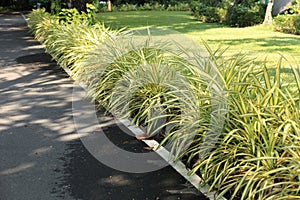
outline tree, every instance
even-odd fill
[[[263,24],[269,25],[272,24],[272,12],[273,4],[273,0],[270,0],[268,3],[266,11],[264,20]]]
[[[29,8],[29,0],[7,0],[9,1],[4,1],[3,4],[1,0],[1,5],[8,6],[10,6],[14,5],[15,6],[17,10],[28,10]]]
[[[110,11],[111,13],[112,9],[112,2],[109,0],[108,1],[108,11]]]
[[[4,7],[8,6],[12,6],[13,4],[13,0],[0,0],[0,6],[6,6]]]

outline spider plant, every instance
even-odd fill
[[[159,127],[169,120],[168,115],[171,114],[176,114],[176,105],[178,109],[178,103],[174,97],[173,89],[175,85],[181,85],[182,88],[183,81],[180,81],[184,78],[168,65],[164,65],[158,60],[149,63],[143,64],[134,70],[129,71],[123,75],[121,79],[116,84],[113,90],[110,100],[109,108],[120,117],[131,118],[137,125],[141,125],[147,127],[147,133],[149,137],[159,132],[156,128]],[[174,104],[172,107],[167,107],[165,103],[172,100]]]
[[[88,93],[92,98],[105,104],[109,110],[121,117],[131,118],[138,125],[146,126],[147,134],[151,136],[161,131],[166,135],[161,145],[167,144],[176,159],[185,159],[191,166],[191,173],[199,173],[204,179],[203,184],[210,184],[210,190],[216,189],[220,192],[218,198],[224,194],[230,199],[262,200],[267,199],[300,199],[300,93],[300,69],[293,66],[291,72],[296,80],[292,83],[287,84],[282,82],[281,68],[284,57],[279,61],[273,76],[265,63],[257,62],[243,54],[238,54],[229,58],[223,57],[224,49],[218,49],[214,51],[206,45],[208,56],[184,51],[179,45],[177,51],[171,50],[168,43],[163,42],[158,45],[152,43],[150,38],[139,44],[129,40],[125,34],[110,30],[98,24],[92,26],[87,23],[79,21],[68,23],[60,23],[56,17],[47,14],[42,10],[36,11],[29,15],[29,25],[37,38],[45,44],[47,50],[60,64],[71,69],[75,77],[88,84]]]
[[[57,31],[57,27],[59,23],[58,18],[55,16],[53,16],[41,11],[35,11],[37,12],[30,13],[29,16],[28,23],[31,30],[34,34],[36,39],[37,39],[42,43],[44,43],[48,38],[50,36],[56,32]],[[35,17],[35,14],[39,16],[40,14],[40,17]]]
[[[146,41],[144,47],[143,45],[138,47],[132,46],[130,42],[126,43],[127,44],[119,43],[119,39],[111,38],[112,39],[105,43],[105,50],[102,46],[88,56],[86,62],[87,68],[89,73],[86,74],[87,79],[90,80],[89,83],[90,95],[96,100],[100,101],[107,104],[115,87],[117,82],[121,79],[123,75],[130,71],[141,67],[147,63],[151,63],[158,59],[162,62],[167,57],[162,57],[163,53],[161,48],[157,48],[153,47]]]
[[[70,24],[60,24],[59,27],[60,31],[56,32],[48,37],[48,39],[45,43],[49,52],[58,63],[62,66],[70,68],[74,76],[76,76],[79,69],[87,54],[95,49],[97,45],[101,45],[101,44],[110,32],[107,28],[100,24],[96,24],[92,26],[85,24],[72,23]]]
[[[58,17],[48,14],[43,10],[41,11],[35,11],[30,14],[29,22],[30,26],[34,32],[37,39],[41,41],[45,46],[46,50],[61,66],[70,68],[73,75],[76,76],[78,75],[77,71],[81,68],[87,54],[92,51],[104,41],[108,36],[115,35],[119,33],[119,31],[113,31],[108,28],[104,27],[100,22],[93,25],[90,25],[88,20],[86,20],[76,17],[71,21],[66,22],[60,21]]]
[[[299,199],[300,186],[299,173],[300,138],[299,113],[299,91],[292,94],[289,89],[290,85],[284,85],[281,80],[280,68],[281,66],[281,60],[277,67],[275,77],[271,76],[266,66],[262,66],[260,71],[247,70],[247,68],[240,68],[241,65],[234,64],[229,66],[226,72],[222,72],[226,84],[228,88],[228,93],[227,116],[221,136],[214,149],[203,157],[199,157],[193,167],[193,172],[200,172],[206,183],[210,183],[212,189],[217,189],[220,193],[219,197],[225,194],[231,199]],[[298,87],[299,89],[299,71],[293,70]],[[193,157],[200,147],[195,146],[190,149]],[[231,71],[237,74],[234,77],[226,75]],[[235,70],[231,70],[233,66]]]
[[[42,9],[34,10],[30,13],[28,14],[27,23],[28,21],[28,26],[30,29],[31,33],[35,34],[37,29],[37,24],[44,20],[44,19],[49,18],[51,17],[50,13],[47,13],[43,7]]]

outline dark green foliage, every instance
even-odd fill
[[[62,7],[62,3],[61,0],[51,0],[51,4],[50,9],[52,14],[55,14],[60,12]]]
[[[224,22],[230,26],[241,27],[249,26],[261,23],[263,20],[265,12],[265,8],[264,4],[260,1],[254,0],[243,0],[245,1],[239,0],[234,1],[232,0],[204,0],[202,1],[193,1],[191,4],[191,9],[195,17],[199,20],[203,22],[214,23],[220,23]]]
[[[228,9],[230,5],[230,1],[223,0],[206,0],[202,1],[193,1],[191,4],[191,9],[192,11],[194,16],[199,20],[203,22],[214,23],[220,23],[224,22],[226,15]]]
[[[212,23],[219,23],[224,21],[226,14],[226,10],[220,6],[213,6],[206,5],[202,3],[194,3],[191,5],[191,9],[195,17],[199,20],[203,22]]]
[[[189,11],[190,9],[190,5],[187,3],[182,3],[164,5],[157,2],[155,3],[148,3],[137,5],[139,4],[134,4],[130,3],[114,5],[114,11],[123,11],[121,12],[128,11],[151,11],[149,10],[161,11],[165,10],[170,11]],[[108,5],[99,4],[98,7],[98,11],[103,12],[104,12],[108,11],[107,6]]]
[[[176,5],[180,3],[187,3],[190,1],[186,0],[113,0],[112,2],[113,4],[118,6],[124,4],[132,4],[139,5],[137,6],[143,5],[147,3],[152,4],[157,4],[155,3],[162,4],[165,6],[172,5],[172,6]]]
[[[232,7],[230,11],[228,13],[226,20],[226,24],[227,24],[234,27],[242,27],[251,26],[262,23],[263,21],[264,13],[259,7],[253,8],[252,9],[246,6],[241,5],[237,5],[237,6]]]
[[[72,1],[73,7],[77,9],[80,13],[81,11],[86,12],[88,8],[87,8],[86,4],[93,4],[93,1],[91,0],[74,0],[76,1]]]
[[[13,5],[13,0],[1,0],[0,3],[0,7],[8,7]]]
[[[262,23],[264,18],[265,12],[265,6],[261,1],[253,0],[239,1],[237,0],[233,6],[229,9],[226,18],[226,24],[227,24],[234,27],[243,27],[250,26]]]
[[[29,8],[29,1],[27,0],[18,0],[14,2],[15,5],[17,10],[28,10]]]

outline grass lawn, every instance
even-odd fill
[[[292,64],[293,66],[300,62],[300,36],[281,33],[272,31],[272,28],[261,25],[243,28],[232,28],[224,26],[220,24],[211,24],[198,22],[189,12],[151,11],[132,11],[128,12],[122,12],[100,13],[98,16],[99,20],[103,21],[106,25],[115,28],[121,28],[125,27],[131,29],[150,26],[166,28],[176,30],[187,35],[199,43],[204,40],[214,49],[220,45],[229,48],[226,55],[231,55],[235,53],[244,52],[251,56],[256,57],[260,60],[263,60],[267,57],[270,66],[274,65],[278,60],[280,54],[286,56]]]

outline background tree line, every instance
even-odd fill
[[[62,7],[62,8],[66,7],[67,8],[69,4],[70,6],[76,8],[80,11],[82,11],[86,9],[85,5],[88,3],[98,4],[98,0],[0,0],[0,6],[6,7],[13,6],[18,10],[26,10],[30,9],[38,3],[41,3],[45,8],[50,9],[54,7]],[[146,3],[157,3],[165,5],[174,5],[178,3],[185,3],[190,1],[188,0],[156,0],[158,1],[152,0],[111,0],[111,3],[115,5],[127,4],[133,4],[142,5]]]

